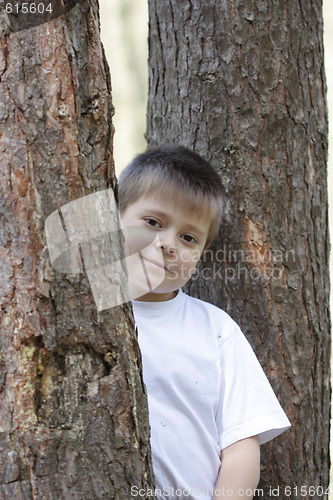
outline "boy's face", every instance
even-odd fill
[[[146,195],[130,205],[121,215],[122,222],[125,228],[125,245],[129,278],[129,288],[132,299],[137,299],[145,301],[163,301],[171,299],[176,295],[176,291],[187,282],[196,269],[195,267],[205,249],[211,220],[208,215],[201,216],[197,213],[189,214],[182,211],[171,197],[158,197],[154,195]]]

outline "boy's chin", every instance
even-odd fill
[[[153,287],[139,280],[135,280],[131,278],[128,283],[131,300],[138,300],[161,301],[168,300],[176,295],[177,291],[175,291],[176,285],[174,286],[170,284],[169,286],[157,286]]]

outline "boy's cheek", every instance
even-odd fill
[[[171,270],[172,272],[172,276],[168,276],[171,280],[175,281],[180,280],[186,282],[197,272],[196,265],[197,261],[192,263],[194,265],[184,265],[184,263],[180,264],[178,264],[174,263],[169,265],[170,272]]]
[[[132,254],[131,248],[129,243],[128,240],[125,239],[125,241],[124,248],[126,257]]]
[[[132,254],[133,252],[131,246],[130,240],[128,236],[127,228],[125,228],[123,229],[124,241],[124,247],[125,255],[128,256]]]
[[[123,229],[125,244],[125,248],[126,256],[132,255],[139,252],[153,244],[157,234],[153,231],[143,227],[128,226]]]

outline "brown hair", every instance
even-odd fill
[[[170,197],[184,210],[189,212],[208,213],[211,217],[211,223],[207,242],[210,243],[217,236],[221,221],[223,205],[223,197],[224,191],[221,179],[210,163],[197,154],[183,146],[169,145],[155,148],[138,155],[121,173],[119,179],[119,206],[121,214],[133,203],[145,195],[153,193]]]

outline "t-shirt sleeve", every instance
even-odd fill
[[[279,402],[249,343],[237,324],[232,321],[232,333],[220,342],[221,384],[220,399],[216,415],[220,450],[240,440],[258,434],[260,445],[274,438],[290,427],[290,423]]]

